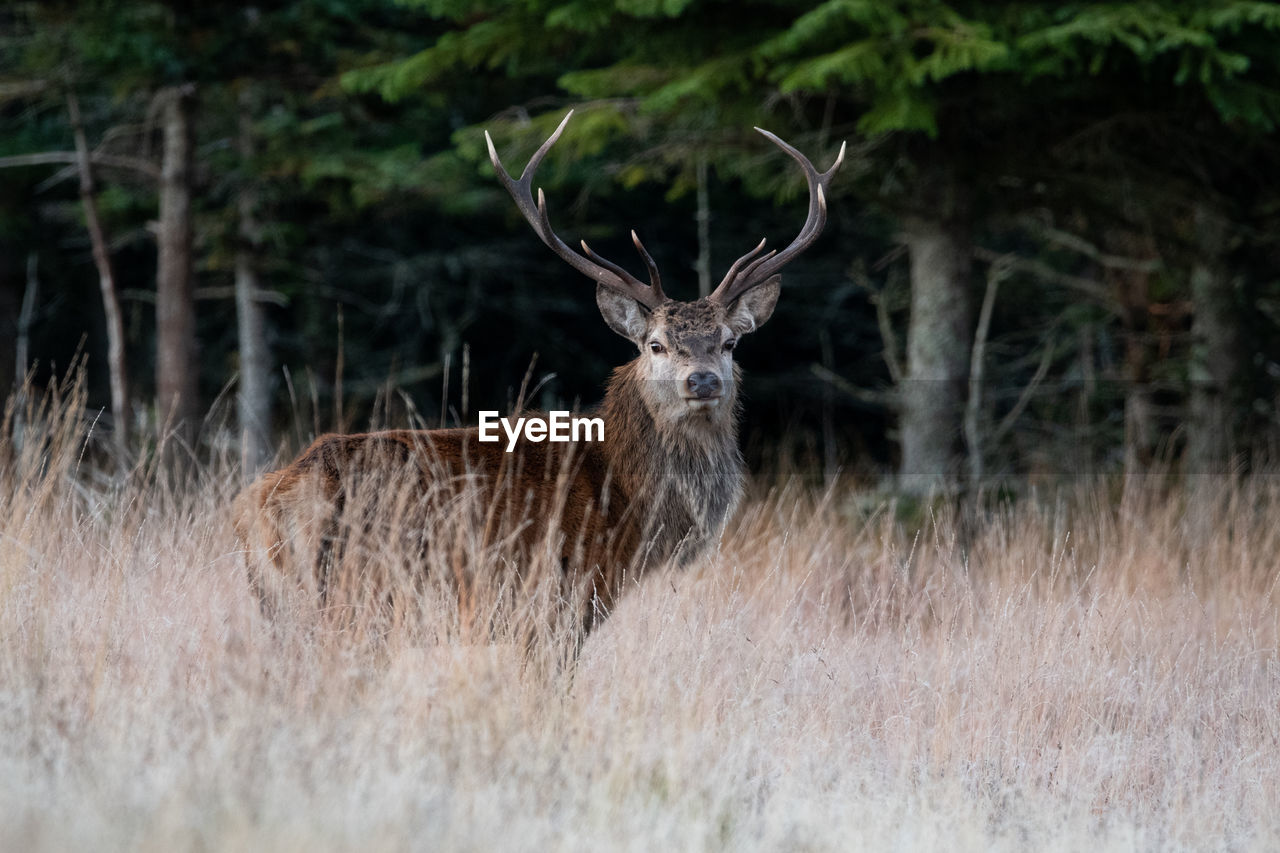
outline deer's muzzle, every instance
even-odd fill
[[[690,375],[687,380],[687,385],[691,395],[690,399],[707,400],[718,398],[722,395],[722,383],[719,375],[713,372],[697,372]]]

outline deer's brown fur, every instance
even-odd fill
[[[276,611],[295,588],[328,604],[332,586],[350,582],[350,578],[332,578],[332,571],[351,571],[355,561],[342,559],[345,538],[362,516],[379,516],[398,503],[397,524],[422,529],[399,532],[419,535],[422,548],[431,547],[432,530],[460,505],[483,510],[461,523],[482,524],[481,547],[509,540],[515,567],[533,554],[545,532],[539,525],[524,523],[529,517],[558,519],[560,556],[564,568],[593,573],[589,580],[600,608],[610,607],[619,580],[611,570],[622,567],[612,554],[634,552],[640,527],[627,512],[628,502],[610,482],[607,461],[595,446],[540,443],[523,446],[520,453],[507,454],[500,443],[479,442],[476,428],[426,431],[399,430],[365,434],[320,436],[291,465],[263,476],[239,497],[235,509],[237,532],[250,551],[250,578],[267,611]],[[471,579],[460,574],[452,580],[465,610]],[[455,561],[439,560],[438,564],[458,565]]]
[[[744,469],[737,442],[735,400],[705,415],[697,412],[683,430],[659,423],[644,405],[638,359],[615,370],[599,413],[605,423],[603,442],[521,443],[518,453],[505,453],[504,442],[480,442],[478,429],[398,430],[361,434],[320,436],[286,468],[265,474],[238,497],[234,510],[236,532],[248,550],[251,582],[269,612],[279,608],[287,591],[297,586],[325,601],[332,581],[327,575],[339,561],[331,549],[342,546],[339,528],[353,488],[363,491],[364,512],[381,512],[377,504],[403,499],[406,493],[422,500],[422,506],[405,520],[429,520],[467,489],[486,511],[490,542],[510,538],[522,557],[529,557],[547,532],[538,524],[521,523],[531,517],[558,521],[558,557],[565,571],[585,574],[591,599],[581,603],[591,609],[581,614],[584,625],[611,608],[626,580],[638,580],[645,568],[671,560],[684,565],[712,543],[738,500]],[[465,607],[467,578],[454,578]]]

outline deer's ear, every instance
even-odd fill
[[[775,275],[763,283],[747,291],[730,306],[728,313],[728,324],[735,334],[741,336],[754,331],[768,320],[773,312],[780,294],[780,275]]]
[[[596,301],[603,318],[613,331],[639,346],[643,344],[647,329],[645,313],[640,304],[635,300],[603,285],[597,285]]]

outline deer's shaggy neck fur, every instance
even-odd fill
[[[737,400],[737,369],[728,395],[716,409],[691,411],[678,420],[656,418],[637,359],[615,370],[607,386],[602,408],[605,422],[603,450],[613,481],[633,507],[644,507],[643,531],[650,558],[659,561],[674,557],[677,564],[687,563],[715,541],[741,496],[745,468],[737,439],[739,408]]]

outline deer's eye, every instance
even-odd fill
[[[736,339],[728,339],[723,345],[723,350],[726,352],[732,352],[735,347],[737,342]]]
[[[649,347],[651,352],[656,355],[665,353],[666,349],[662,344],[655,340],[649,342]]]

